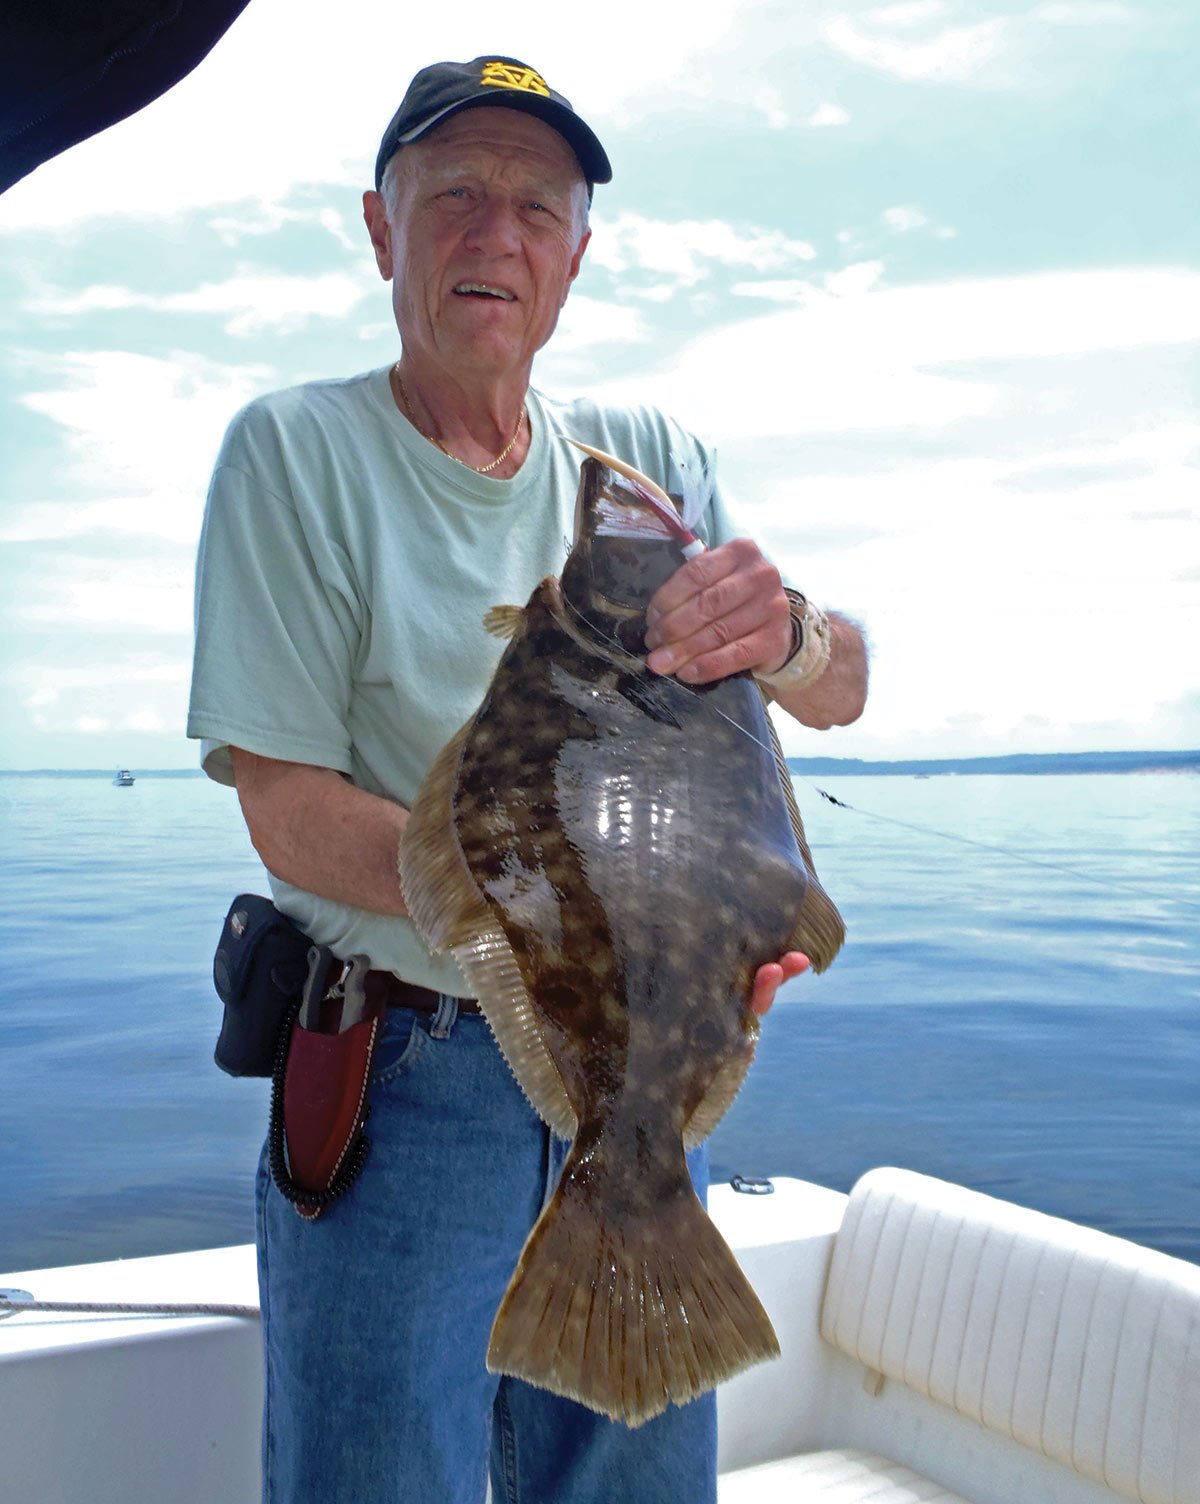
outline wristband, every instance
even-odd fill
[[[827,668],[831,657],[830,623],[824,613],[801,593],[785,588],[790,604],[793,635],[793,650],[783,665],[773,673],[756,675],[757,680],[775,696],[803,689],[815,682]]]

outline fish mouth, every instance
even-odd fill
[[[483,281],[464,281],[454,284],[452,290],[455,295],[463,297],[490,298],[508,302],[517,302],[516,294],[509,289]]]

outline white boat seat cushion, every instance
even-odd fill
[[[722,1476],[719,1480],[718,1504],[969,1504],[959,1495],[941,1487],[906,1467],[882,1457],[855,1450],[827,1450],[767,1463]]]
[[[908,1171],[889,1169],[869,1172],[854,1187],[836,1243],[823,1305],[821,1331],[826,1340],[890,1381],[897,1381],[1097,1481],[1138,1504],[1200,1504],[1200,1268],[1122,1240]]]

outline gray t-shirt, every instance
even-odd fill
[[[210,489],[197,566],[195,655],[187,735],[200,739],[203,768],[215,780],[231,784],[230,744],[264,756],[334,769],[364,789],[410,807],[430,762],[477,708],[504,646],[483,629],[483,616],[494,604],[524,604],[542,577],[559,573],[570,542],[582,455],[563,440],[564,433],[619,456],[674,491],[680,486],[674,459],[700,474],[708,459],[696,440],[652,409],[606,409],[586,401],[560,402],[529,392],[530,451],[513,479],[495,480],[456,463],[417,434],[395,408],[386,367],[354,378],[313,383],[263,396],[236,416],[225,438]],[[277,906],[338,955],[367,954],[373,966],[434,989],[462,993],[464,981],[451,959],[431,956],[408,919],[376,914],[299,890],[270,875]],[[697,531],[712,545],[736,535],[716,489]]]

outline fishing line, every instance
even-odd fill
[[[1032,856],[1017,849],[968,837],[869,811],[843,801],[810,781],[804,780],[825,800],[836,807],[909,830],[1001,854],[1013,860],[1063,873],[1098,884],[1108,889],[1117,888],[1134,893],[1141,897],[1174,903],[1190,909],[1200,910],[1200,906],[1186,898],[1162,893],[1118,879],[1101,877],[1078,868]]]

